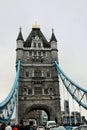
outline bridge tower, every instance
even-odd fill
[[[58,62],[58,56],[57,41],[53,30],[52,29],[52,33],[49,43],[43,34],[41,30],[39,25],[35,24],[34,26],[33,24],[31,31],[28,36],[26,40],[24,41],[21,29],[20,30],[16,42],[17,40],[16,57],[16,61],[17,63],[18,59],[21,59],[21,66],[20,77],[18,87],[19,85],[18,101],[17,108],[18,122],[22,119],[27,120],[30,112],[34,110],[43,110],[47,113],[49,121],[50,120],[54,120],[58,123],[61,123],[61,113],[60,100],[59,81],[58,74],[54,65],[54,61],[57,60]]]

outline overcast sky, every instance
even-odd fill
[[[49,40],[51,36],[51,32],[52,28],[54,28],[54,32],[57,40],[58,40],[58,50],[59,50],[58,54],[60,66],[61,66],[63,70],[73,81],[87,89],[87,57],[86,59],[87,53],[87,0],[6,0],[0,0],[0,101],[2,101],[8,94],[9,93],[14,81],[15,75],[15,71],[16,51],[16,39],[18,35],[20,26],[22,27],[22,31],[24,39],[25,41],[32,28],[32,26],[36,21],[40,26],[41,30],[47,39],[49,42]]]

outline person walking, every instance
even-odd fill
[[[5,130],[6,125],[4,124],[6,123],[2,123],[0,129],[1,130]]]
[[[26,130],[24,125],[23,120],[20,121],[19,130]]]
[[[10,125],[10,121],[5,128],[5,130],[12,130],[12,127]]]
[[[17,124],[13,126],[12,130],[18,130],[18,124]]]

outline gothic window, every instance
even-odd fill
[[[32,51],[29,51],[29,56],[32,56]]]
[[[34,76],[37,77],[41,77],[41,70],[37,69],[34,71]]]
[[[47,71],[47,76],[49,79],[50,75],[50,71]]]
[[[40,87],[35,87],[34,90],[34,94],[37,95],[41,95],[42,93],[42,88]]]
[[[32,89],[30,88],[28,88],[28,95],[32,95]]]
[[[38,55],[39,56],[41,56],[41,52],[39,50]]]
[[[50,88],[50,95],[52,95],[53,91],[52,93],[52,88]]]
[[[49,93],[48,88],[45,88],[44,90],[44,94],[48,95]]]
[[[23,95],[27,95],[27,88],[25,86],[23,89]]]
[[[38,43],[38,48],[41,48],[41,43]]]
[[[35,49],[36,47],[36,43],[34,41],[33,46]]]
[[[43,52],[43,56],[46,56],[46,54],[47,53]]]
[[[37,54],[36,50],[35,52],[34,50],[34,56],[38,55]]]
[[[26,72],[26,77],[29,77],[29,72]]]

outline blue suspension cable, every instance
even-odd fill
[[[87,109],[87,99],[86,101],[87,94],[87,90],[85,89],[82,88],[84,87],[81,87],[75,83],[69,78],[68,78],[64,72],[62,70],[56,60],[54,63],[58,72],[59,75],[63,83],[67,90],[70,94],[77,102],[77,103],[86,109]],[[77,96],[77,91],[80,95],[80,97]]]
[[[16,77],[12,88],[9,94],[4,101],[0,103],[0,109],[3,109],[8,103],[10,101],[15,90],[15,88],[17,84],[19,76],[20,68],[20,61],[19,59],[18,65],[18,69],[16,73]]]
[[[6,99],[2,102],[0,104],[0,110],[3,114],[4,109],[6,109],[10,102],[11,104],[11,108],[8,112],[9,116],[8,114],[7,117],[2,118],[4,117],[0,117],[0,121],[4,123],[5,122],[9,121],[14,111],[15,106],[17,98],[18,92],[18,83],[20,72],[20,66],[21,62],[19,59],[18,64],[18,69],[17,67],[16,77],[12,88],[9,94]],[[12,104],[11,102],[12,99]],[[7,108],[7,110],[8,110],[8,109]]]

